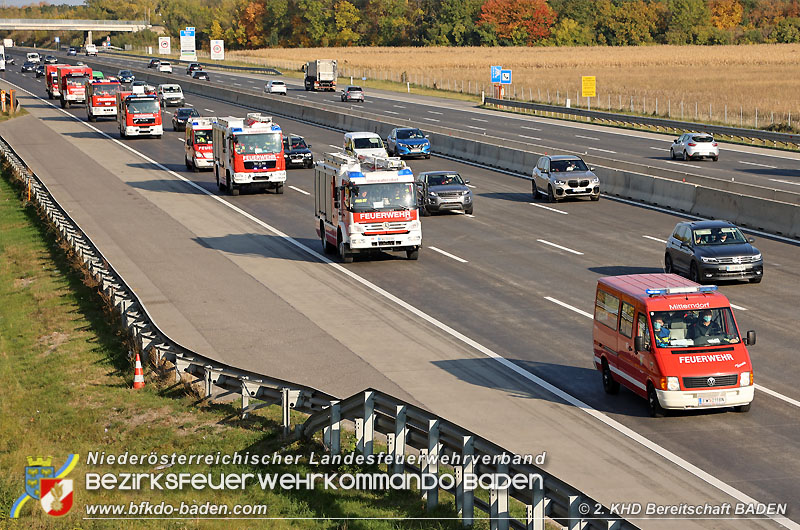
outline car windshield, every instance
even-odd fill
[[[382,140],[376,136],[377,137],[358,138],[354,138],[353,142],[354,148],[359,149],[379,149],[384,147]]]
[[[713,142],[713,137],[709,136],[694,136],[693,138],[692,136],[692,141],[700,143],[709,143]]]
[[[697,229],[693,231],[693,236],[695,245],[700,246],[711,246],[731,244],[740,244],[748,242],[742,232],[737,227],[723,227],[721,228],[713,228]]]
[[[209,130],[194,130],[194,144],[209,144],[212,142],[211,131]]]
[[[171,66],[170,63],[166,62],[160,62],[159,66]]]
[[[347,188],[347,202],[352,212],[365,212],[404,209],[411,209],[416,207],[415,187],[413,183],[388,183],[384,184],[366,184]]]
[[[348,92],[363,92],[362,88],[360,87],[348,87]]]
[[[125,70],[121,70],[118,75],[123,76],[128,76],[132,75],[131,71]]]
[[[285,137],[284,142],[287,147],[290,143],[291,149],[299,149],[308,148],[303,138],[299,137],[292,137],[290,139]]]
[[[675,348],[684,348],[702,345],[717,345],[734,344],[741,341],[730,307],[710,309],[679,311],[658,311],[650,313],[653,337],[656,346]]]
[[[182,108],[177,110],[177,116],[182,117],[195,116],[199,116],[199,114],[197,110],[192,108]]]
[[[429,186],[436,186],[459,185],[465,185],[460,175],[456,173],[450,173],[452,174],[430,175],[427,176],[427,182]]]
[[[583,171],[584,172],[589,170],[582,159],[571,159],[569,160],[551,160],[550,167],[551,172]]]
[[[148,99],[136,100],[131,100],[127,102],[127,108],[129,113],[135,114],[146,113],[155,114],[159,113],[159,103],[155,99],[149,98]]]
[[[197,71],[193,73],[193,77],[198,78],[203,78],[207,77],[207,74],[205,72],[201,71]]]
[[[113,84],[115,85],[95,85],[93,89],[95,95],[108,96],[117,94],[119,91],[119,85]]]
[[[424,134],[420,130],[416,129],[399,129],[396,134],[398,140],[417,139],[424,139]]]
[[[162,92],[165,93],[181,93],[181,91],[180,87],[172,86],[163,86],[162,88]]]
[[[272,86],[284,86],[285,84],[284,82],[280,81],[273,81],[272,84]]]
[[[258,133],[233,136],[234,148],[236,154],[252,154],[275,153],[281,152],[282,148],[281,133],[277,132],[271,132],[267,133]]]

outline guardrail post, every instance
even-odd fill
[[[290,418],[290,408],[289,395],[290,389],[287,387],[282,387],[281,390],[282,419],[283,431],[284,437],[288,437],[290,434],[291,419]]]
[[[582,530],[582,517],[580,513],[580,496],[569,496],[568,517],[568,524],[567,526],[568,530]]]
[[[403,474],[405,469],[405,464],[404,459],[401,463],[399,460],[404,458],[406,438],[407,438],[407,429],[406,425],[407,417],[407,405],[397,405],[396,410],[395,422],[394,443],[392,453],[394,458],[393,467],[393,474]]]
[[[427,511],[432,511],[438,506],[438,466],[439,452],[440,430],[440,419],[429,420],[428,431],[428,460],[426,463],[427,473],[436,477],[436,481],[432,487],[428,489],[426,487]]]
[[[330,410],[330,424],[329,429],[330,433],[329,442],[329,446],[331,454],[340,454],[340,424],[341,420],[340,413],[340,401],[331,401]]]
[[[363,454],[367,455],[371,455],[373,451],[374,427],[375,418],[374,413],[374,391],[366,391],[364,397],[364,412],[363,443]]]
[[[613,520],[608,520],[607,523],[607,530],[621,530],[622,527],[621,520],[617,519]]]
[[[212,366],[207,364],[204,368],[204,381],[205,399],[210,399],[212,392],[212,384],[211,380],[212,370],[211,372]]]
[[[244,378],[240,380],[241,406],[241,419],[246,419],[248,413],[249,401],[250,397],[246,382],[246,378]]]
[[[472,489],[466,486],[465,482],[466,476],[474,476],[474,437],[471,435],[465,435],[462,440],[462,465],[458,466],[460,473],[456,477],[461,479],[457,484],[457,492],[456,496],[457,508],[462,517],[462,523],[464,527],[472,526],[474,521],[474,494]]]
[[[364,418],[355,418],[354,420],[356,441],[356,451],[363,454],[364,450]]]
[[[508,472],[508,464],[499,463],[497,467],[495,475],[495,482],[497,487],[492,488],[490,494],[490,528],[493,530],[509,530],[509,511],[508,488],[510,485],[507,480]],[[501,484],[500,480],[504,480]]]
[[[545,500],[543,479],[534,482],[532,493],[532,500],[531,504],[526,506],[527,518],[526,530],[545,530]]]

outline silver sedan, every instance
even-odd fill
[[[709,158],[716,162],[719,157],[719,148],[717,143],[711,134],[703,133],[685,133],[680,137],[675,139],[670,147],[670,156],[673,160],[680,156],[682,160]]]

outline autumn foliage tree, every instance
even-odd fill
[[[487,0],[481,8],[480,23],[493,29],[501,43],[515,45],[531,45],[540,40],[547,38],[550,34],[550,29],[556,19],[556,14],[545,0]]]
[[[719,29],[729,30],[741,24],[744,11],[743,5],[737,0],[712,0],[710,4],[711,20],[712,25]]]

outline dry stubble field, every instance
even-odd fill
[[[729,124],[738,124],[741,110],[745,124],[752,124],[757,108],[760,126],[767,125],[772,114],[775,122],[787,122],[791,112],[792,125],[800,116],[800,43],[737,46],[566,47],[562,48],[537,47],[399,48],[344,48],[268,49],[226,52],[230,59],[257,60],[283,68],[299,69],[305,61],[317,58],[334,58],[339,60],[341,75],[396,80],[405,71],[411,83],[461,90],[474,92],[489,85],[489,65],[498,65],[513,69],[513,78],[517,99],[547,101],[563,103],[566,93],[574,101],[582,75],[596,75],[598,98],[592,102],[592,107],[618,109],[620,102],[629,111],[632,96],[636,112],[653,113],[658,99],[658,114],[667,116],[668,104],[673,118],[680,118],[680,101],[684,103],[684,119],[693,119],[697,107],[698,119],[708,120],[710,104],[713,121],[722,122],[727,104]]]

